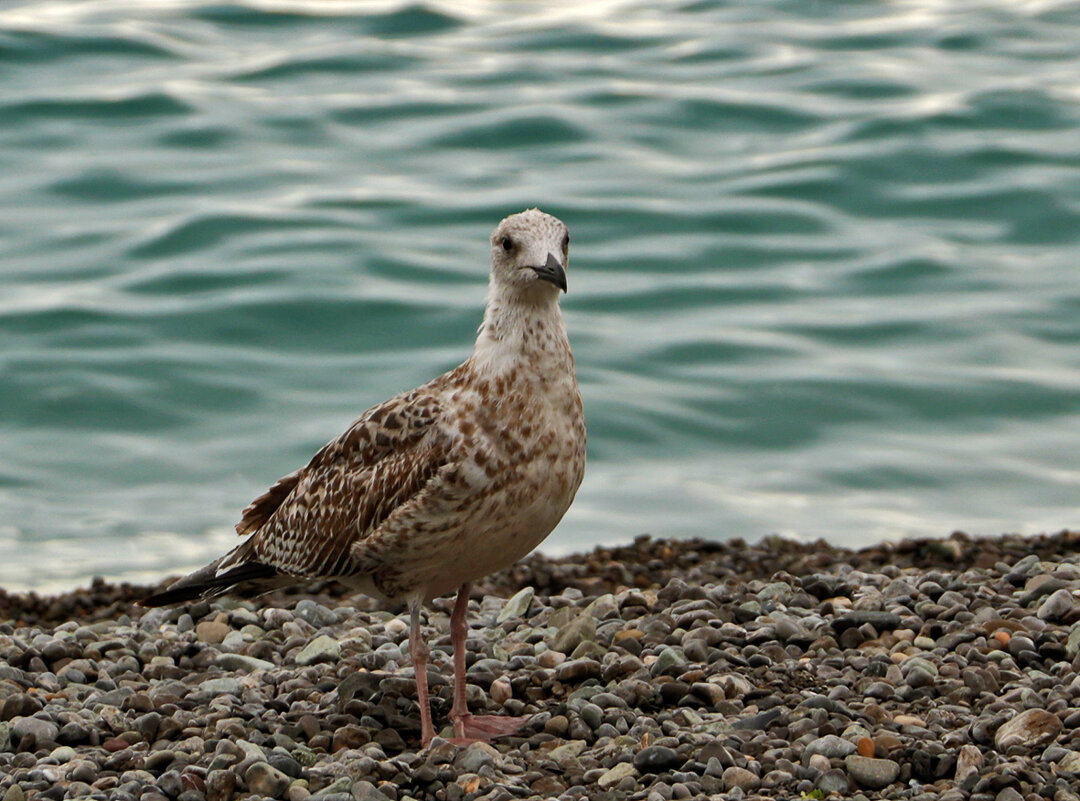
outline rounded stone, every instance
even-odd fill
[[[722,782],[725,789],[730,791],[736,788],[744,792],[756,790],[760,785],[760,780],[758,776],[749,770],[734,766],[725,769],[722,778]]]
[[[825,793],[834,792],[847,793],[851,791],[851,779],[848,778],[848,774],[842,771],[838,768],[831,768],[821,774],[818,778],[818,789]]]
[[[24,717],[14,722],[10,732],[19,740],[29,735],[33,737],[37,748],[52,746],[56,742],[60,729],[54,722],[35,717]]]
[[[1023,712],[1002,724],[994,736],[994,742],[997,749],[1003,753],[1013,746],[1022,746],[1028,748],[1036,748],[1053,741],[1063,729],[1062,721],[1054,714],[1043,709],[1035,708]]]
[[[633,765],[642,773],[659,773],[673,769],[679,766],[683,761],[679,754],[673,749],[665,746],[653,745],[642,749],[634,756]]]
[[[899,764],[891,760],[851,755],[846,758],[845,764],[848,774],[859,786],[869,789],[882,789],[895,781],[899,775],[900,769]]]
[[[272,798],[280,798],[292,783],[290,777],[266,762],[257,762],[250,766],[244,776],[249,789],[254,793]]]
[[[197,639],[201,642],[211,644],[218,644],[222,643],[231,630],[227,623],[215,621],[201,621],[195,628]]]
[[[808,744],[804,752],[808,755],[820,754],[829,758],[841,758],[856,752],[856,745],[836,735],[830,734],[815,740]]]

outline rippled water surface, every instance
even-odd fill
[[[1077,4],[1046,2],[516,2],[414,3],[158,0],[8,0],[0,6],[0,587],[51,589],[102,575],[143,581],[194,566],[232,544],[237,511],[276,478],[296,467],[370,405],[459,363],[470,349],[485,293],[488,232],[502,216],[536,204],[566,220],[574,237],[567,314],[591,431],[588,473],[575,505],[544,548],[555,551],[653,534],[757,538],[773,532],[850,544],[909,535],[1045,530],[1080,525],[1080,18]]]

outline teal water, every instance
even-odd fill
[[[8,0],[0,6],[0,586],[17,589],[69,587],[94,575],[145,581],[197,565],[232,544],[238,510],[372,404],[452,367],[467,355],[483,307],[488,233],[502,216],[535,204],[563,218],[573,233],[569,294],[563,303],[578,361],[590,431],[589,469],[575,505],[544,548],[557,553],[640,534],[757,538],[774,532],[853,545],[902,536],[1051,530],[1080,525],[1080,11],[1076,3],[1010,2],[368,2],[296,0]]]

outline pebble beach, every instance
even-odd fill
[[[913,799],[920,801],[1073,801],[1080,790],[1080,531],[1033,537],[952,537],[881,544],[859,550],[768,537],[757,543],[639,538],[631,544],[560,559],[536,554],[474,587],[469,615],[468,694],[471,712],[532,716],[519,736],[461,746],[441,737],[422,750],[405,617],[329,582],[253,600],[225,600],[173,609],[142,610],[133,603],[154,588],[94,581],[90,587],[53,597],[0,593],[0,798],[138,801],[227,801],[231,799],[507,801],[514,799]],[[450,700],[449,598],[427,612],[436,728],[447,725]]]

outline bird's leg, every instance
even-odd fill
[[[488,716],[475,716],[468,713],[466,694],[466,642],[467,628],[466,617],[471,583],[467,582],[460,587],[451,618],[450,625],[454,659],[454,698],[450,716],[453,723],[456,742],[486,741],[501,736],[517,733],[527,721],[528,717]]]
[[[421,720],[421,737],[422,747],[426,747],[434,737],[434,731],[429,700],[427,674],[427,661],[429,649],[420,629],[420,601],[410,603],[410,619],[411,623],[409,647],[411,657],[413,662]]]
[[[470,583],[466,582],[460,587],[451,616],[450,624],[454,667],[453,704],[450,714],[456,737],[462,738],[466,736],[464,732],[464,720],[469,716],[466,697],[466,647],[467,625],[466,619],[470,587]]]

